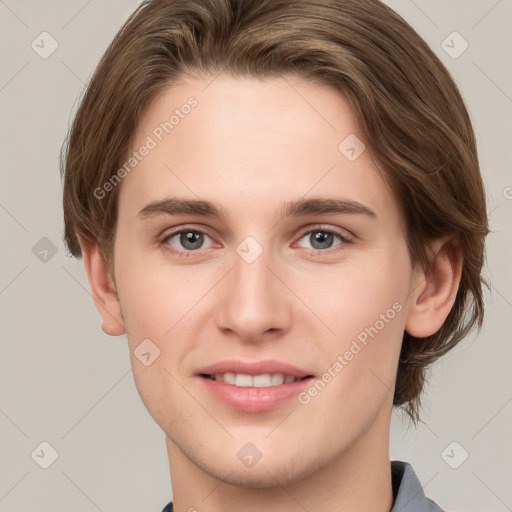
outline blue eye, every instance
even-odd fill
[[[313,230],[306,233],[302,236],[301,240],[306,240],[307,245],[304,248],[322,251],[334,247],[350,242],[350,240],[338,233],[329,230],[317,229],[318,230]]]
[[[201,231],[193,230],[182,230],[168,235],[163,241],[164,243],[170,245],[178,252],[184,252],[195,251],[199,249],[204,249],[203,245],[206,239],[211,241],[210,237]],[[180,246],[176,247],[177,243]]]
[[[213,239],[204,232],[200,230],[187,228],[182,228],[169,234],[160,242],[167,251],[178,256],[188,257],[197,253],[196,256],[204,256],[203,250],[220,246]],[[351,239],[349,235],[345,235],[333,230],[327,229],[317,228],[304,233],[296,244],[307,251],[315,253],[328,253],[343,249],[345,245],[351,243]]]

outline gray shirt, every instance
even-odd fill
[[[405,462],[399,461],[391,461],[392,482],[394,501],[393,507],[390,512],[444,512],[434,502],[425,497],[422,486],[411,465]],[[173,512],[172,501],[161,512]]]
[[[392,461],[391,465],[394,500],[393,506],[390,512],[443,512],[443,510],[432,501],[425,496],[422,486],[411,465],[405,462],[399,461]]]

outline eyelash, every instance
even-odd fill
[[[344,234],[347,232],[342,232],[338,230],[321,226],[316,226],[318,227],[311,228],[303,232],[302,233],[297,240],[300,241],[305,237],[314,233],[321,233],[334,235],[334,236],[339,238],[340,243],[332,248],[323,249],[307,248],[303,247],[302,250],[311,255],[316,256],[320,256],[323,254],[331,255],[343,251],[346,245],[353,243],[352,235]]]
[[[331,234],[339,238],[340,242],[335,248],[317,249],[304,247],[302,248],[306,253],[317,256],[323,253],[328,254],[336,253],[343,250],[344,246],[353,243],[352,237],[331,228],[326,228],[319,226],[305,231],[298,237],[298,241],[302,240],[305,236],[320,232],[326,234]],[[204,235],[213,240],[206,231],[191,227],[183,227],[166,235],[160,242],[164,249],[174,255],[181,257],[190,257],[196,254],[200,254],[201,249],[195,250],[175,250],[169,243],[170,239],[182,233],[188,233],[190,232]]]

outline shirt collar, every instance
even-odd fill
[[[436,504],[425,496],[422,486],[411,465],[402,461],[392,461],[391,466],[393,490],[395,499],[391,512],[444,512]]]

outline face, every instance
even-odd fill
[[[322,467],[388,443],[388,431],[397,363],[413,284],[413,273],[397,205],[364,144],[352,111],[342,94],[328,87],[305,82],[299,78],[241,79],[221,76],[212,81],[191,80],[165,90],[146,110],[132,148],[142,158],[122,182],[119,198],[119,218],[114,249],[114,277],[129,343],[135,383],[146,408],[167,435],[169,450],[210,474],[239,485],[266,487],[297,480]]]

